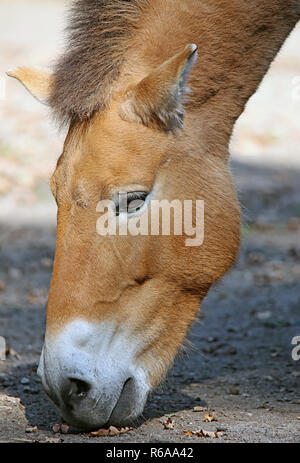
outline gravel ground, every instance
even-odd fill
[[[225,278],[213,288],[203,304],[199,319],[190,332],[189,339],[163,384],[149,399],[143,417],[132,431],[117,437],[91,437],[71,429],[67,434],[54,434],[51,427],[61,419],[42,390],[36,371],[44,335],[46,303],[55,244],[55,206],[49,192],[48,179],[60,150],[63,134],[58,135],[46,118],[48,111],[31,99],[17,83],[6,81],[5,97],[0,104],[0,335],[5,337],[9,351],[5,362],[0,362],[0,442],[48,441],[73,442],[300,442],[300,363],[292,360],[292,338],[300,335],[300,102],[297,96],[297,78],[300,74],[300,59],[296,57],[300,31],[298,26],[258,92],[252,99],[236,127],[231,146],[233,172],[244,211],[243,241],[238,263]],[[55,0],[17,0],[13,3],[1,0],[0,13],[1,72],[16,64],[48,64],[59,51],[63,16],[67,2]],[[172,420],[174,429],[165,429],[164,422]],[[193,434],[202,428],[209,437]]]

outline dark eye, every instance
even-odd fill
[[[116,203],[116,215],[118,216],[122,213],[126,213],[130,214],[138,212],[143,206],[145,202],[149,192],[138,191],[136,192],[131,192],[119,194],[118,200]]]

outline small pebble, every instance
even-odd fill
[[[23,377],[20,382],[21,384],[26,385],[30,384],[30,382],[28,378],[24,377]]]
[[[266,311],[262,312],[258,312],[256,313],[256,317],[260,320],[265,320],[269,319],[272,315],[272,312],[270,311]]]
[[[202,412],[206,409],[204,407],[200,406],[196,406],[193,408],[193,412]]]
[[[217,342],[218,340],[218,338],[216,337],[211,336],[207,338],[207,341],[210,343]]]

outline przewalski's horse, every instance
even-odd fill
[[[64,147],[51,181],[52,190],[58,206],[57,245],[47,311],[47,330],[38,371],[46,391],[68,422],[82,428],[92,428],[109,423],[120,425],[129,422],[142,412],[148,393],[162,378],[182,343],[210,286],[228,270],[235,260],[239,248],[240,230],[239,208],[228,165],[228,145],[234,124],[264,75],[274,57],[300,16],[300,0],[81,0],[75,2],[69,28],[69,45],[52,73],[22,67],[9,73],[23,83],[34,96],[50,105],[61,122],[68,124],[69,130]],[[150,199],[205,200],[205,236],[202,246],[185,247],[185,236],[100,236],[96,231],[97,205],[100,200],[113,199],[116,203],[120,192],[125,193],[140,206],[140,210],[126,210],[128,223],[139,214],[148,214]]]

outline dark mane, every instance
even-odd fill
[[[73,120],[83,119],[92,115],[94,111],[103,109],[109,101],[112,83],[118,77],[130,37],[136,26],[137,21],[140,16],[141,8],[148,0],[76,0],[71,9],[67,34],[68,39],[66,51],[59,59],[54,69],[54,79],[49,103],[53,110],[56,118],[62,123],[67,123]]]

